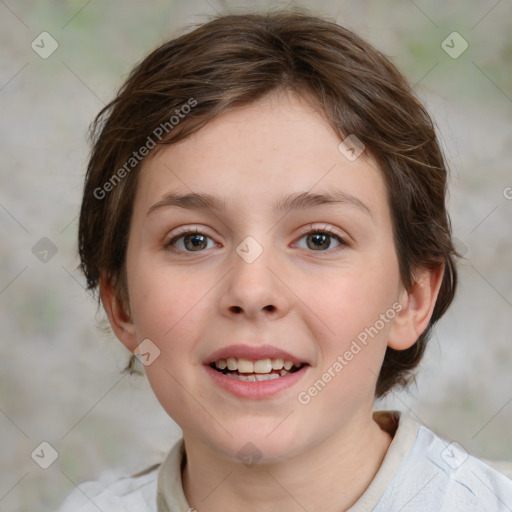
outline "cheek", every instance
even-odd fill
[[[198,294],[202,293],[198,288],[198,282],[188,277],[178,269],[173,269],[150,262],[146,265],[138,265],[133,267],[132,272],[133,278],[130,289],[132,314],[134,322],[139,333],[143,336],[149,337],[150,335],[160,338],[168,337],[184,317],[193,312],[193,306],[198,300]]]
[[[396,313],[392,306],[398,298],[399,280],[397,263],[393,253],[389,253],[387,257],[375,257],[360,259],[358,263],[348,267],[336,269],[327,281],[328,285],[322,287],[309,280],[300,293],[309,298],[307,304],[316,315],[309,315],[316,326],[311,325],[311,330],[319,335],[318,345],[321,353],[320,372],[329,371],[337,376],[334,380],[339,384],[330,387],[333,400],[347,399],[347,392],[352,397],[371,393],[379,372],[386,349],[388,336]]]
[[[211,419],[205,412],[201,406],[203,401],[200,396],[196,396],[195,390],[186,379],[186,373],[180,372],[183,365],[176,364],[178,360],[170,360],[163,351],[161,356],[154,361],[151,365],[145,367],[145,372],[147,380],[156,398],[166,413],[182,428],[190,429],[198,427],[194,424],[197,420],[201,424],[208,424]],[[172,355],[174,350],[170,350]]]
[[[358,331],[372,324],[391,307],[398,296],[398,277],[389,268],[379,272],[373,271],[367,265],[359,269],[354,267],[341,270],[328,278],[328,285],[323,286],[306,284],[302,292],[304,297],[309,297],[308,303],[311,308],[326,325],[334,336],[345,334],[355,335]]]
[[[376,280],[377,275],[367,271],[358,272],[355,268],[346,274],[330,280],[329,291],[323,294],[310,292],[310,305],[322,322],[315,320],[317,327],[311,330],[320,335],[318,344],[321,354],[316,371],[298,398],[299,404],[311,406],[310,412],[318,410],[320,415],[325,408],[336,410],[343,404],[345,413],[350,415],[363,403],[369,403],[373,398],[376,384],[386,349],[388,336],[396,313],[393,308],[396,298],[394,287],[395,282],[384,274],[379,274],[380,279]],[[335,415],[331,417],[333,426],[339,418]],[[327,325],[321,328],[321,335],[318,325]]]
[[[213,306],[209,292],[217,281],[214,276],[202,275],[197,272],[192,274],[184,268],[170,268],[166,265],[155,263],[145,266],[140,266],[134,269],[132,312],[138,340],[150,339],[160,351],[157,361],[150,367],[146,367],[146,374],[156,392],[161,383],[167,387],[176,384],[170,375],[185,383],[190,376],[185,369],[197,362],[194,356],[198,344],[204,336],[205,319],[210,317]]]
[[[200,279],[187,277],[181,269],[171,269],[153,264],[146,267],[140,266],[134,269],[132,312],[138,340],[149,339],[158,347],[159,355],[150,365],[145,366],[145,374],[156,397],[164,409],[180,424],[187,424],[188,416],[186,412],[191,408],[190,397],[187,391],[194,388],[190,380],[190,362],[199,338],[197,330],[201,316],[206,314],[207,301],[201,299],[207,292],[206,284]]]

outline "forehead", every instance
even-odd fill
[[[386,192],[381,173],[372,158],[364,153],[352,162],[339,150],[341,139],[329,123],[324,112],[302,97],[292,93],[279,92],[269,95],[254,103],[223,114],[186,139],[163,148],[144,162],[139,181],[135,208],[145,213],[171,192],[182,195],[195,194],[212,196],[213,208],[229,210],[242,214],[247,210],[279,213],[286,204],[285,196],[305,194],[344,196],[354,207],[358,201],[375,216],[387,215]]]

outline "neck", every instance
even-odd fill
[[[306,510],[321,510],[325,512],[339,512],[352,506],[364,492],[378,471],[392,440],[391,436],[380,428],[371,416],[364,421],[351,421],[350,426],[338,431],[318,445],[291,459],[272,464],[259,464],[249,467],[227,459],[195,439],[184,435],[187,457],[187,462],[182,475],[184,492],[190,505],[198,512],[233,512],[243,510],[248,511],[269,512],[277,510],[281,512],[294,512]]]

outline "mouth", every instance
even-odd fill
[[[310,363],[306,361],[304,356],[290,353],[276,345],[252,342],[254,344],[235,344],[226,346],[209,355],[203,362],[203,367],[216,388],[242,399],[254,400],[271,399],[295,386],[304,378],[310,367]]]
[[[308,363],[295,362],[281,358],[271,358],[259,359],[254,361],[244,358],[227,357],[229,358],[217,360],[209,364],[210,368],[232,379],[248,382],[259,382],[277,379],[290,375],[302,369]]]

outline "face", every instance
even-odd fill
[[[279,93],[216,119],[185,141],[166,147],[146,161],[142,169],[134,207],[127,251],[127,271],[131,318],[123,340],[131,350],[144,340],[150,340],[153,354],[161,353],[144,369],[156,396],[169,415],[180,425],[186,436],[233,460],[248,441],[254,444],[266,461],[275,461],[304,452],[368,416],[373,405],[375,385],[397,312],[401,288],[385,186],[377,166],[365,153],[352,162],[338,148],[341,141],[320,112],[298,96]],[[191,194],[207,194],[211,201],[199,201],[196,196],[178,200],[176,197]],[[295,364],[288,373],[286,360]],[[321,194],[336,200],[328,203]]]

